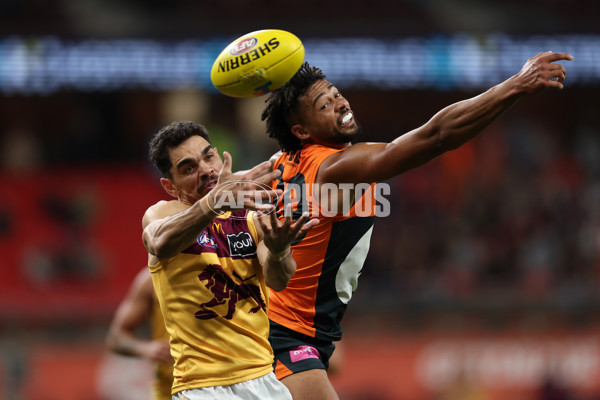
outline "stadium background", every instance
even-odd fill
[[[573,53],[565,90],[523,99],[479,138],[425,166],[391,180],[391,216],[377,220],[372,249],[344,323],[345,336],[333,382],[343,400],[376,399],[384,400],[542,399],[542,393],[565,391],[563,398],[588,400],[600,398],[599,278],[600,266],[600,56],[599,3],[592,1],[403,1],[291,2],[232,0],[208,3],[195,1],[1,0],[0,5],[0,272],[0,399],[49,400],[146,399],[150,367],[142,361],[106,354],[102,344],[112,313],[146,258],[141,242],[140,218],[146,207],[165,196],[146,157],[148,138],[161,126],[175,119],[193,119],[207,124],[218,147],[232,152],[236,169],[247,168],[276,151],[258,119],[264,99],[229,99],[211,89],[206,70],[222,47],[240,35],[263,27],[291,30],[306,43],[307,60],[322,68],[350,101],[369,141],[389,140],[423,123],[443,106],[475,94],[518,71],[527,58],[548,49]]]

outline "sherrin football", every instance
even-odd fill
[[[305,51],[302,43],[298,37],[288,31],[273,29],[266,29],[252,32],[242,36],[231,43],[221,52],[214,62],[211,71],[211,79],[213,84],[221,93],[233,97],[254,97],[264,95],[281,87],[298,71],[304,60]]]

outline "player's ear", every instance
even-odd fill
[[[178,189],[174,186],[170,179],[165,178],[161,178],[160,181],[161,185],[166,192],[171,196],[177,198],[179,194],[179,193]]]
[[[296,124],[291,127],[292,134],[293,133],[299,140],[304,140],[309,138],[309,134],[304,130],[301,124]]]

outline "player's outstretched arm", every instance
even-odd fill
[[[477,96],[448,106],[437,113],[424,125],[400,136],[390,143],[363,143],[354,145],[343,151],[328,158],[319,169],[318,183],[329,182],[348,182],[352,183],[382,181],[424,164],[443,153],[459,147],[480,133],[520,98],[525,95],[533,94],[545,89],[563,89],[563,82],[566,76],[566,69],[555,61],[570,60],[574,58],[570,54],[546,52],[529,59],[517,74]]]
[[[143,242],[153,262],[154,261],[173,257],[192,244],[201,233],[216,217],[221,212],[236,209],[245,209],[270,211],[274,205],[256,202],[257,198],[275,196],[276,192],[271,190],[265,190],[265,185],[280,175],[280,171],[273,171],[269,162],[263,162],[250,170],[243,173],[231,173],[232,160],[228,152],[224,152],[224,164],[215,187],[211,192],[190,206],[183,204],[177,200],[169,201],[161,201],[149,208],[142,219],[143,233]],[[235,201],[222,201],[222,199]],[[238,196],[241,192],[245,194]],[[236,200],[241,199],[241,203]]]
[[[280,291],[286,288],[290,279],[294,274],[296,270],[296,263],[291,253],[290,244],[298,237],[305,234],[310,229],[319,223],[318,219],[309,219],[308,212],[304,213],[298,220],[292,223],[292,204],[288,204],[284,212],[285,217],[283,221],[279,221],[274,211],[266,215],[262,213],[257,213],[258,221],[258,230],[260,240],[257,249],[258,258],[263,270],[267,286],[276,291]]]

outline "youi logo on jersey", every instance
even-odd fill
[[[257,250],[256,245],[252,237],[249,232],[241,232],[237,234],[227,234],[227,239],[229,247],[230,257],[245,257],[254,256]]]

